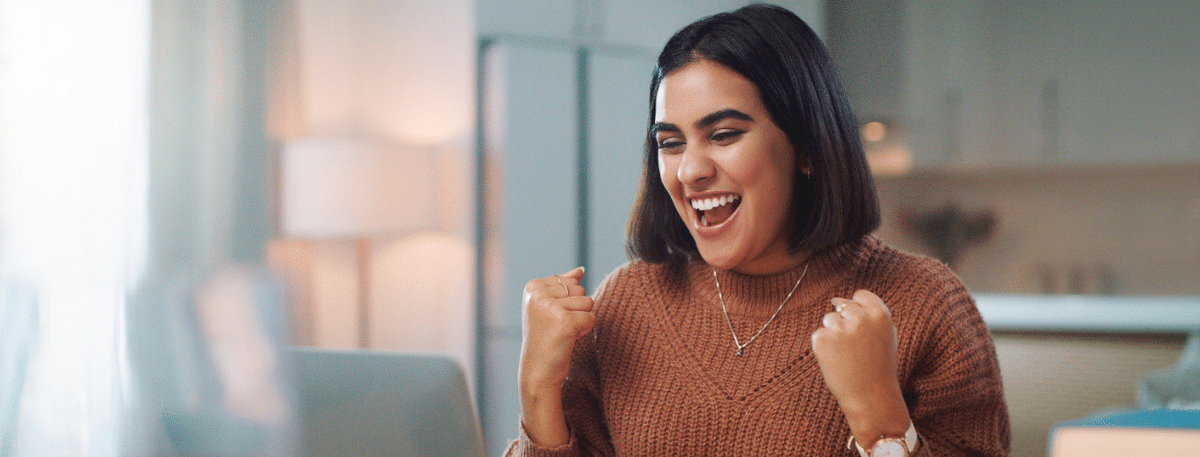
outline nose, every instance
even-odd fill
[[[700,148],[690,148],[682,153],[677,173],[677,177],[682,184],[689,186],[694,186],[701,185],[715,176],[716,170],[715,164],[707,154]]]

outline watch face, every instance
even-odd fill
[[[872,448],[871,457],[905,457],[907,453],[903,443],[898,441],[888,440],[881,440]]]

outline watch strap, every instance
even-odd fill
[[[910,454],[915,451],[919,440],[919,437],[915,429],[915,425],[910,420],[910,425],[903,438],[904,443],[908,453]],[[850,449],[852,444],[861,457],[870,457],[870,454],[851,436],[847,444],[847,448]]]

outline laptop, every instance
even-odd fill
[[[294,373],[301,439],[301,456],[484,456],[485,452],[479,423],[461,366],[451,357],[433,354],[303,347],[294,347],[287,350]]]

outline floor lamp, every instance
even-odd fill
[[[358,318],[358,346],[364,348],[370,347],[371,250],[374,240],[436,229],[438,222],[435,194],[437,170],[434,152],[429,149],[404,147],[387,140],[375,138],[332,137],[304,137],[288,141],[284,146],[281,158],[281,234],[285,237],[320,242],[354,239],[357,275],[356,299]]]

